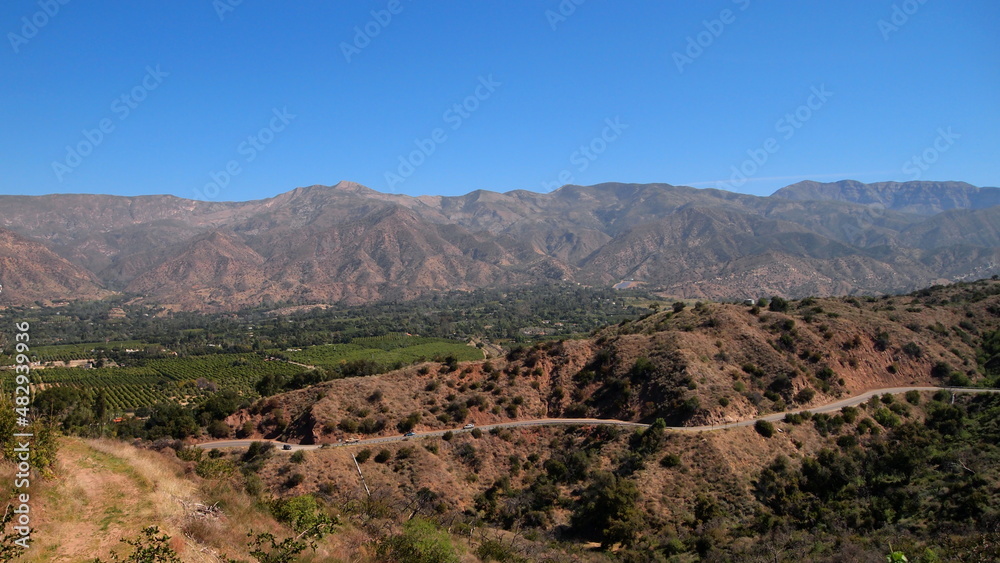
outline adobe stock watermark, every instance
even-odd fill
[[[748,157],[738,166],[731,166],[732,173],[728,181],[721,181],[717,183],[717,188],[731,191],[742,186],[764,166],[772,155],[778,152],[781,147],[781,142],[777,136],[767,137],[757,148],[751,148],[746,151]],[[825,106],[834,93],[827,90],[825,84],[818,87],[813,86],[806,102],[791,112],[787,113],[776,122],[774,128],[784,142],[793,138],[799,129]]]
[[[888,19],[883,18],[877,21],[877,26],[883,37],[884,41],[888,42],[890,38],[891,34],[898,32],[901,28],[909,22],[911,17],[915,15],[928,0],[903,0],[901,3],[893,4],[891,13]]]
[[[277,134],[285,130],[288,126],[297,116],[288,112],[287,107],[280,109],[272,107],[272,115],[267,125],[245,139],[237,145],[236,151],[243,159],[230,159],[221,170],[209,172],[210,181],[201,188],[195,188],[195,199],[206,200],[212,200],[218,197],[222,190],[226,188],[236,176],[242,174],[243,170],[241,163],[248,164],[254,161],[269,145],[275,141]]]
[[[950,126],[946,128],[942,127],[937,130],[937,135],[931,145],[926,148],[918,154],[913,156],[905,161],[901,169],[903,173],[908,175],[910,181],[914,181],[919,180],[926,171],[939,160],[942,154],[950,150],[957,140],[961,138],[961,135],[953,132]]]
[[[235,11],[237,7],[243,4],[244,0],[212,0],[212,6],[219,18],[220,22],[224,20],[226,16]]]
[[[117,124],[126,120],[152,92],[158,88],[169,74],[156,65],[156,67],[147,66],[145,74],[139,84],[112,100],[110,110],[118,120],[107,117],[100,120],[94,129],[85,129],[81,131],[82,139],[75,144],[66,146],[66,156],[62,159],[51,163],[52,169],[59,182],[63,181],[66,175],[72,172],[82,164],[85,158],[92,154],[94,150],[104,142],[108,136],[117,129]]]
[[[368,47],[374,38],[380,35],[382,31],[390,25],[394,17],[402,13],[405,7],[402,0],[389,0],[384,8],[379,10],[371,10],[371,19],[362,26],[354,26],[354,35],[351,42],[342,41],[339,46],[347,63],[351,63],[353,57],[361,54],[362,50]]]
[[[14,350],[15,355],[12,359],[16,362],[14,366],[15,380],[12,412],[14,423],[18,428],[14,428],[12,444],[18,444],[12,450],[11,460],[16,458],[15,467],[17,471],[14,475],[13,490],[20,493],[10,500],[13,506],[12,529],[15,534],[8,534],[8,538],[14,537],[13,543],[25,549],[30,548],[32,539],[32,503],[30,495],[34,453],[33,441],[34,437],[31,428],[34,392],[31,375],[29,322],[25,321],[14,324],[16,330]]]
[[[578,173],[582,173],[607,150],[609,146],[621,138],[623,132],[630,126],[622,122],[619,115],[613,118],[606,118],[601,133],[594,137],[588,142],[579,146],[569,157],[569,162],[574,167],[564,169],[558,173],[556,180],[550,182],[542,181],[544,191],[549,192],[564,185],[574,183],[573,169]]]
[[[686,37],[686,44],[683,52],[673,51],[672,58],[679,73],[683,73],[685,67],[693,63],[697,59],[722,36],[727,27],[736,22],[737,14],[732,9],[726,8],[721,10],[716,18],[702,21],[703,30],[692,36]],[[750,6],[751,0],[731,0],[737,5],[740,12],[744,11]]]
[[[41,30],[49,24],[52,19],[60,13],[61,7],[66,5],[72,0],[39,0],[37,3],[40,9],[29,16],[22,17],[20,21],[21,25],[19,29],[20,33],[9,32],[7,36],[15,55],[19,53],[22,46],[27,44],[38,35]]]
[[[558,25],[564,23],[571,16],[576,13],[578,7],[585,3],[586,0],[560,0],[555,9],[547,9],[544,14],[552,30],[555,31]]]
[[[395,171],[385,171],[384,177],[389,189],[393,190],[407,179],[435,153],[439,146],[447,141],[449,137],[444,127],[438,127],[433,129],[427,137],[414,139],[415,149],[406,154],[398,156],[398,165]],[[459,102],[455,103],[443,112],[442,119],[451,131],[456,131],[480,108],[482,103],[491,98],[502,83],[496,81],[490,73],[487,77],[479,76],[477,85],[472,93]]]

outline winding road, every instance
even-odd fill
[[[858,405],[867,401],[874,396],[886,394],[901,394],[910,391],[950,391],[956,393],[1000,393],[1000,389],[910,386],[912,387],[896,387],[871,390],[856,396],[815,407],[785,411],[742,421],[704,426],[670,427],[666,430],[680,432],[706,432],[753,425],[760,420],[773,422],[783,420],[786,415],[804,412],[823,413],[838,411],[845,407]],[[242,440],[224,440],[195,444],[201,448],[230,448],[247,447],[253,442],[270,442],[279,447],[279,451],[313,450],[323,448],[370,445],[430,437],[439,437],[448,432],[469,432],[473,430],[464,428],[416,433],[413,437],[401,436],[391,436],[365,439],[349,443],[344,442],[316,445],[289,444],[275,440],[248,439]],[[484,432],[497,428],[514,428],[536,426],[580,425],[597,425],[645,428],[648,424],[610,419],[581,418],[544,418],[476,426]]]

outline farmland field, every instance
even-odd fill
[[[262,355],[251,353],[222,353],[218,354],[145,358],[128,356],[123,367],[76,368],[52,367],[33,371],[33,378],[43,389],[52,386],[67,386],[94,391],[103,390],[113,411],[121,413],[163,402],[196,403],[218,390],[232,390],[250,400],[260,397],[254,386],[267,374],[285,381],[307,370],[303,367],[277,359],[265,359]],[[270,352],[288,361],[325,368],[329,377],[338,377],[338,368],[350,362],[362,360],[373,362],[387,370],[395,366],[452,356],[461,361],[483,358],[481,350],[458,341],[396,334],[382,336],[359,338],[348,343],[311,346],[298,351]],[[149,345],[138,341],[47,346],[37,348],[33,358],[45,362],[95,357],[95,350],[117,348],[144,348]]]
[[[344,363],[359,360],[369,360],[388,366],[400,364],[405,365],[421,361],[428,361],[453,356],[460,361],[483,359],[483,353],[478,349],[458,341],[436,338],[409,336],[402,334],[390,334],[385,336],[357,338],[346,344],[330,344],[313,346],[297,351],[285,351],[280,354],[291,361],[333,369]]]
[[[197,356],[149,360],[143,366],[86,369],[76,368],[50,368],[33,372],[35,380],[44,386],[61,385],[96,391],[103,390],[107,396],[112,409],[118,412],[128,411],[166,401],[188,403],[210,394],[215,390],[230,389],[247,398],[256,398],[255,383],[266,374],[290,376],[303,371],[301,367],[278,361],[268,361],[251,354],[220,354],[208,356]]]

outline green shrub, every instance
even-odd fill
[[[309,494],[305,494],[285,499],[277,499],[271,503],[271,511],[276,520],[289,526],[299,532],[310,529],[314,529],[325,524],[329,524],[333,522],[322,509],[314,496]]]
[[[161,563],[180,563],[181,561],[176,552],[170,545],[170,536],[165,534],[161,535],[158,527],[150,526],[142,530],[141,535],[135,538],[124,538],[120,541],[135,549],[127,558],[123,558],[116,552],[112,552],[112,562]],[[103,563],[102,559],[95,559],[93,563]]]
[[[656,370],[655,365],[647,357],[638,357],[635,361],[630,374],[634,379],[639,380],[646,379],[654,375]]]
[[[679,454],[666,454],[660,461],[660,465],[666,468],[671,468],[680,466],[682,460]]]
[[[805,420],[801,413],[787,413],[784,418],[784,422],[789,424],[798,425],[800,424]]]
[[[421,412],[412,412],[404,419],[397,424],[397,428],[400,432],[405,433],[410,432],[420,422],[421,416]]]
[[[230,427],[221,420],[212,420],[207,427],[207,431],[213,438],[220,439],[229,437],[230,433]]]
[[[884,331],[881,331],[876,334],[874,341],[874,345],[876,349],[880,351],[884,351],[888,349],[891,343],[888,333]]]
[[[252,435],[255,431],[255,427],[252,421],[246,421],[237,432],[237,438],[246,438]]]
[[[199,461],[195,468],[196,474],[205,479],[214,479],[227,477],[235,472],[236,467],[234,463],[229,460],[218,458],[210,458]]]
[[[395,561],[411,563],[457,563],[459,559],[448,533],[440,529],[430,521],[420,518],[414,518],[405,523],[401,534],[390,536],[378,543],[375,550],[379,561]]]
[[[889,408],[892,412],[901,416],[909,416],[910,412],[909,406],[905,403],[901,402],[897,402],[890,405]]]
[[[384,418],[380,418],[367,417],[362,420],[358,426],[358,430],[362,433],[367,434],[374,434],[379,432],[385,428],[386,422]]]
[[[271,456],[274,452],[274,445],[270,442],[251,442],[250,446],[247,450],[242,459],[244,463],[262,462]]]
[[[845,423],[852,424],[856,421],[859,414],[859,410],[855,407],[844,407],[841,411],[841,415],[844,419]]]
[[[769,310],[776,312],[787,312],[789,304],[786,300],[778,296],[774,296],[771,300],[769,306]]]
[[[888,408],[883,407],[876,410],[873,416],[876,422],[877,422],[882,426],[886,428],[895,428],[901,424],[900,418]]]
[[[766,438],[770,438],[774,435],[775,431],[774,425],[770,422],[765,420],[758,420],[754,426],[755,430],[762,436]]]
[[[199,461],[204,453],[203,449],[196,447],[184,447],[176,451],[176,456],[180,459],[186,461]]]
[[[483,562],[514,563],[527,563],[528,560],[516,554],[513,549],[513,545],[507,545],[500,540],[488,539],[479,545],[476,550],[476,554]]]
[[[943,361],[939,361],[932,367],[931,371],[931,375],[936,378],[940,379],[944,379],[950,376],[952,371],[952,367],[948,363]]]
[[[837,438],[837,444],[842,448],[846,449],[852,447],[857,446],[858,440],[856,436],[849,434],[845,434]]]
[[[963,373],[957,371],[953,371],[950,375],[948,379],[948,385],[955,387],[966,387],[971,385],[971,380],[968,376]]]
[[[355,420],[348,418],[344,418],[340,420],[337,426],[343,431],[347,433],[353,433],[357,432],[358,428],[358,424]]]
[[[857,433],[860,435],[866,434],[864,433],[878,434],[878,429],[874,422],[869,418],[864,418],[858,423],[857,428]]]
[[[903,352],[907,354],[912,357],[917,358],[921,357],[923,353],[922,348],[914,342],[910,342],[903,346]]]
[[[295,487],[304,482],[305,476],[301,473],[294,473],[285,481],[284,486],[290,489]]]

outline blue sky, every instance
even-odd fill
[[[547,191],[563,183],[662,182],[764,194],[799,180],[963,180],[977,185],[1000,186],[1000,3],[989,0],[885,0],[806,1],[720,0],[693,2],[582,0],[478,0],[474,2],[416,0],[263,2],[259,0],[88,2],[81,0],[7,0],[0,8],[0,101],[0,193],[32,195],[50,193],[170,194],[196,199],[243,200],[269,197],[295,187],[351,180],[385,192],[454,195],[478,189]]]

